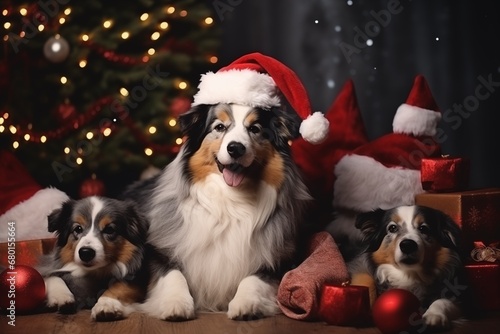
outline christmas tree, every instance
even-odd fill
[[[0,60],[0,148],[11,150],[28,168],[37,181],[44,186],[54,186],[77,197],[82,193],[95,192],[111,195],[139,177],[148,166],[163,167],[175,156],[182,141],[176,122],[177,116],[188,109],[201,73],[212,70],[217,61],[218,32],[213,20],[210,6],[196,0],[164,1],[145,0],[120,2],[92,0],[72,2],[66,0],[28,1],[6,1],[0,6],[3,43]],[[87,189],[81,189],[86,181]]]

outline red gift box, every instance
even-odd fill
[[[465,252],[469,253],[474,247],[474,242],[481,241],[488,245],[500,239],[500,188],[489,188],[476,190],[447,193],[424,193],[415,196],[415,203],[418,205],[427,206],[442,211],[447,214],[461,227],[462,233],[462,245]]]
[[[500,310],[500,263],[496,262],[493,263],[489,262],[473,262],[471,261],[465,265],[465,270],[467,277],[469,286],[471,290],[471,296],[474,309],[481,311],[496,311]]]
[[[470,169],[470,163],[469,159],[463,158],[458,158],[446,156],[444,156],[437,158],[422,158],[421,163],[421,181],[423,189],[429,192],[447,192],[463,190],[467,188],[468,184]]]
[[[370,309],[369,288],[364,286],[348,285],[335,285],[325,284],[322,289],[319,310],[319,314],[322,320],[326,321],[329,325],[344,326],[351,326],[362,327],[367,325],[371,321]]]

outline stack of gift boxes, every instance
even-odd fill
[[[421,173],[422,185],[427,192],[416,196],[416,204],[431,207],[442,211],[450,216],[461,227],[461,247],[466,258],[465,263],[465,271],[469,285],[472,305],[477,311],[500,311],[500,188],[491,188],[471,190],[467,190],[467,184],[469,173],[469,161],[464,158],[443,156],[439,158],[422,159]]]

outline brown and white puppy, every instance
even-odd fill
[[[458,319],[461,314],[459,304],[461,289],[452,289],[453,286],[463,287],[458,281],[462,266],[457,244],[460,233],[459,228],[452,219],[440,211],[431,208],[420,206],[402,206],[389,210],[379,210],[368,213],[358,214],[355,226],[361,231],[363,238],[360,244],[363,248],[358,256],[351,260],[347,264],[352,277],[352,284],[363,285],[370,287],[372,303],[377,296],[388,289],[399,288],[409,290],[421,301],[421,305],[426,310],[423,314],[423,321],[426,326],[446,328],[450,326],[452,321]]]
[[[145,296],[148,277],[147,270],[143,269],[144,265],[145,244],[148,226],[148,222],[137,211],[133,203],[100,197],[89,197],[77,201],[69,200],[64,203],[61,208],[52,212],[48,218],[48,230],[57,234],[57,240],[53,252],[43,258],[38,269],[45,279],[47,299],[46,303],[49,308],[56,308],[63,313],[71,313],[82,308],[92,308],[92,319],[100,321],[114,320],[126,317],[133,309],[133,304],[142,301]]]

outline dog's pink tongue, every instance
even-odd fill
[[[224,168],[223,171],[223,177],[227,185],[234,187],[237,187],[242,181],[244,177],[243,173],[236,173],[232,171],[231,172],[228,168]]]

